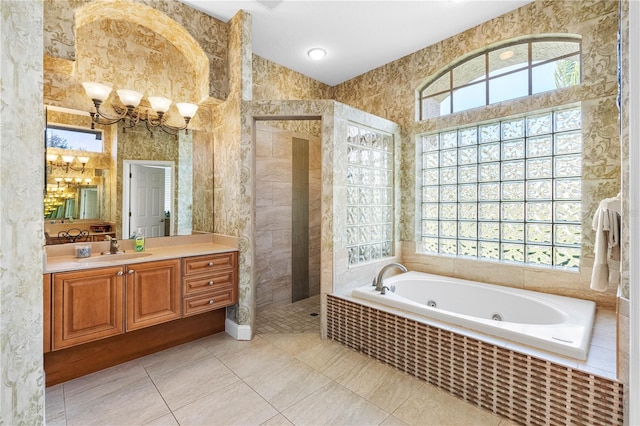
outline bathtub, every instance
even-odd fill
[[[354,289],[351,297],[368,301],[409,312],[427,318],[455,325],[510,341],[581,360],[586,360],[595,316],[595,302],[506,287],[412,271],[385,279],[383,284],[389,288],[383,296],[370,285]]]

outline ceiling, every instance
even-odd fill
[[[425,0],[403,1],[399,0],[375,1],[287,0],[268,1],[180,0],[184,3],[226,22],[242,8],[253,16],[253,53],[332,86],[345,81],[435,43],[528,3],[533,0]],[[320,47],[328,51],[324,60],[314,61],[305,54],[313,47]]]

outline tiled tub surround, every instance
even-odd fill
[[[586,361],[595,316],[596,306],[594,302],[464,280],[412,271],[386,280],[385,284],[389,289],[383,294],[369,284],[351,291],[353,297],[408,311],[428,318],[432,318],[562,355]]]
[[[327,295],[327,337],[335,340],[430,383],[462,399],[520,424],[548,424],[553,425],[576,424],[604,425],[623,424],[623,385],[615,379],[615,350],[597,365],[608,370],[601,370],[591,364],[599,351],[592,342],[589,359],[584,363],[535,350],[521,345],[509,344],[492,337],[436,321],[422,320],[412,314],[363,302],[358,304],[349,296]],[[615,315],[607,311],[602,318],[597,317],[593,340],[607,339],[614,329]]]

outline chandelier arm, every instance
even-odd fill
[[[103,125],[111,125],[116,123],[121,120],[120,118],[114,119],[107,119],[95,112],[91,114],[92,121],[96,124]]]
[[[113,106],[115,111],[117,115],[116,117],[110,116],[102,112],[100,106],[101,108],[102,101],[95,99],[93,99],[94,106],[96,110],[96,112],[92,114],[92,117],[96,123],[101,124],[113,124],[119,121],[127,115],[127,109],[123,109],[115,105]],[[101,118],[109,122],[100,122],[97,120]]]
[[[161,125],[160,128],[163,132],[173,136],[178,135],[179,131],[185,129],[166,125]]]

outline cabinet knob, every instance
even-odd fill
[[[210,286],[214,284],[214,282],[213,281],[209,281],[208,284]]]
[[[131,269],[132,270],[128,270],[128,274],[130,275],[134,274],[135,271]]]
[[[208,305],[212,305],[214,302],[214,301],[212,298],[211,301],[210,299],[208,303],[210,304]]]
[[[214,266],[214,263],[213,262],[209,262],[208,265],[210,267]]]
[[[120,271],[118,272],[117,273],[118,276],[123,276],[123,271]]]

